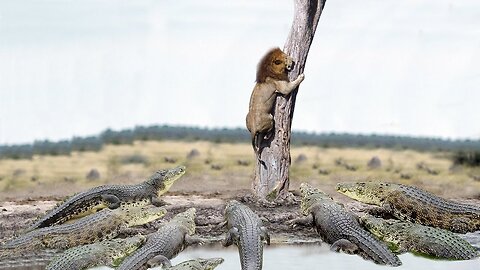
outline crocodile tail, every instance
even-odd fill
[[[377,240],[369,233],[364,231],[352,235],[348,240],[355,244],[359,247],[360,251],[360,255],[367,258],[372,260],[376,263],[379,264],[395,266],[400,266],[402,263],[398,257],[398,256],[391,252],[386,245],[382,243]]]
[[[116,269],[119,270],[132,270],[147,269],[143,267],[145,267],[148,261],[157,255],[151,248],[147,243],[146,245],[139,249],[124,260]]]

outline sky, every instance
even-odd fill
[[[142,125],[166,124],[205,127],[244,127],[250,95],[255,83],[256,65],[265,52],[274,47],[283,47],[289,32],[293,17],[293,0],[240,1],[200,0],[131,0],[127,1],[99,0],[1,0],[0,5],[0,144],[27,143],[41,139],[57,140],[96,134],[110,127],[115,130]],[[363,0],[327,0],[305,67],[305,80],[301,85],[297,97],[292,129],[313,132],[338,132],[438,137],[453,139],[480,139],[480,0]]]

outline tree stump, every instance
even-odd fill
[[[276,103],[273,114],[275,123],[273,134],[261,152],[260,159],[256,156],[255,176],[253,182],[253,189],[256,196],[260,199],[266,199],[270,200],[275,199],[288,195],[289,181],[289,168],[291,163],[290,148],[291,126],[298,88],[286,97],[281,96],[277,96]],[[294,59],[295,63],[294,69],[289,74],[289,81],[295,80],[303,72],[307,57],[321,13],[325,4],[325,0],[295,0],[295,12],[292,27],[283,51]],[[259,160],[264,161],[264,166]]]

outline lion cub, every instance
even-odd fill
[[[274,127],[273,110],[277,94],[287,95],[301,83],[304,79],[304,74],[299,75],[298,78],[291,82],[288,79],[288,72],[292,70],[294,65],[293,59],[278,48],[273,48],[260,61],[257,68],[256,79],[256,83],[251,96],[249,106],[249,111],[246,117],[246,125],[251,134],[253,148],[257,155],[260,155],[261,146],[265,136],[271,133]]]

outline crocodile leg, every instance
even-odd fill
[[[314,224],[313,216],[311,215],[309,215],[305,217],[296,218],[291,220],[287,222],[287,225],[294,227],[295,227],[298,225],[308,227],[313,226]]]
[[[147,262],[147,265],[151,268],[162,265],[165,268],[171,267],[172,266],[171,262],[168,258],[163,255],[158,255],[154,257]]]
[[[236,227],[232,227],[227,233],[225,238],[223,242],[222,240],[222,245],[225,247],[227,247],[233,244],[235,239],[238,239],[239,237],[239,231]]]
[[[355,244],[345,239],[339,239],[332,244],[330,248],[331,251],[339,252],[342,251],[347,254],[356,254],[358,250],[358,246]]]
[[[266,227],[262,226],[261,228],[260,226],[260,235],[261,239],[266,241],[267,245],[270,245],[270,235],[269,235],[267,230]]]
[[[151,204],[157,207],[166,206],[164,205],[168,205],[170,204],[166,202],[158,197],[158,196],[155,195],[150,198]]]
[[[224,226],[225,228],[227,224],[227,220],[224,220],[218,224],[217,225],[215,228],[216,230],[220,230],[224,228]]]
[[[119,207],[120,205],[120,200],[117,196],[109,194],[102,194],[101,196],[102,200],[103,200],[108,203],[108,208],[113,209],[115,209]]]
[[[205,242],[202,238],[188,235],[185,235],[185,244],[188,246],[195,244],[199,244],[201,245],[205,243]]]

